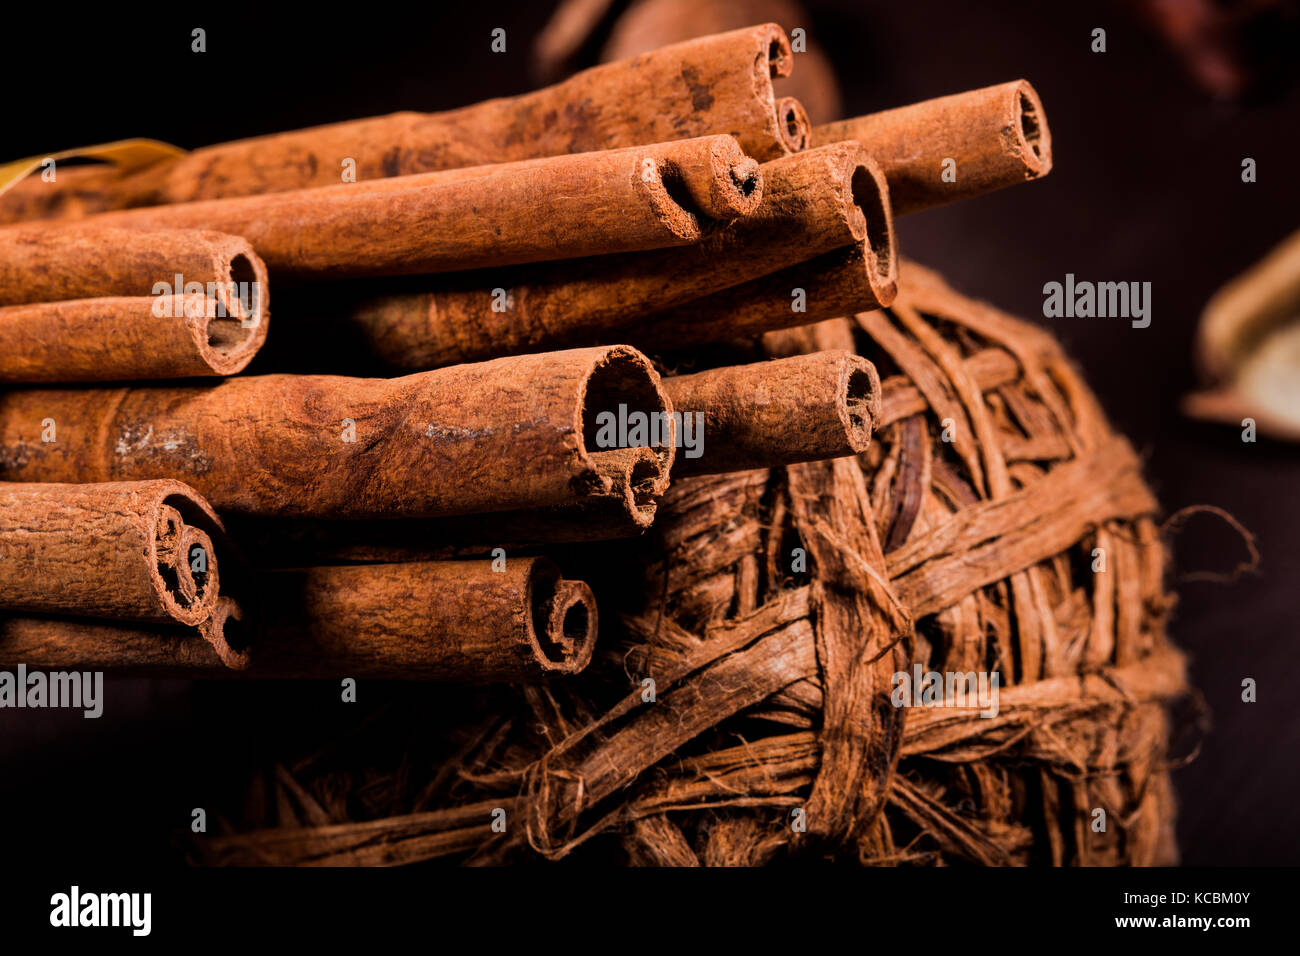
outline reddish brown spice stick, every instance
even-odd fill
[[[0,240],[0,306],[90,298],[204,293],[221,301],[239,300],[259,324],[269,304],[266,267],[244,238],[203,230],[163,230],[150,232],[82,226],[53,229],[34,226],[4,231]]]
[[[725,221],[749,215],[757,208],[762,197],[762,180],[758,161],[746,155],[734,136],[718,134],[647,146],[640,145],[595,153],[609,163],[629,157],[638,161],[641,178],[657,176],[670,191],[676,191],[675,200],[701,218]],[[396,177],[361,181],[348,187],[355,192],[377,193],[398,191],[413,186],[444,185],[497,174],[523,175],[535,170],[549,176],[565,157],[546,157],[503,164],[494,164],[412,174]],[[569,157],[568,162],[578,162],[577,157]]]
[[[688,375],[664,378],[664,387],[684,421],[693,413],[703,414],[702,441],[695,451],[687,446],[678,452],[675,467],[676,475],[720,473],[847,456],[863,452],[869,444],[873,420],[880,415],[881,385],[873,363],[846,351],[827,351],[747,365],[725,367]]]
[[[0,484],[0,610],[123,619],[195,626],[212,616],[221,588],[214,539],[225,535],[220,520],[201,497],[181,482],[164,480],[94,484]]]
[[[233,312],[222,302],[202,294],[183,296],[145,296],[96,298],[0,307],[0,383],[64,383],[232,375],[246,367],[265,341],[268,321],[247,316],[235,299]]]
[[[808,123],[798,102],[776,102],[771,78],[790,74],[794,60],[784,31],[774,24],[765,24],[696,39],[622,61],[595,67],[556,85],[512,98],[491,100],[439,114],[406,112],[210,146],[125,177],[108,170],[60,170],[55,184],[29,178],[0,197],[0,223],[141,206],[253,195],[341,183],[345,160],[353,160],[358,181],[438,170],[602,150],[730,132],[758,160],[772,159],[807,145]]]
[[[178,677],[222,676],[248,667],[250,660],[248,634],[241,622],[242,613],[235,601],[223,596],[218,600],[214,615],[195,629],[118,621],[107,622],[45,617],[22,617],[0,616],[0,666],[11,668],[21,663],[34,670],[56,670],[69,669],[109,671],[123,676]]]
[[[666,310],[647,315],[628,331],[627,337],[646,350],[673,349],[748,337],[889,305],[897,294],[898,258],[894,252],[892,231],[887,245],[866,244],[843,248],[763,277]]]
[[[1027,81],[1019,80],[816,127],[813,132],[813,146],[850,139],[863,143],[885,171],[897,216],[968,198],[1045,176],[1052,166],[1051,139],[1045,113],[1035,90]]]
[[[360,331],[376,355],[397,369],[419,369],[492,356],[635,337],[645,313],[693,300],[834,249],[867,241],[887,265],[893,261],[891,220],[886,183],[878,168],[857,143],[843,143],[774,160],[762,166],[764,199],[752,215],[733,222],[694,245],[614,257],[598,257],[528,269],[430,280],[430,290],[383,295],[353,307],[348,322]]]
[[[500,548],[509,552],[538,545],[608,540],[637,536],[652,525],[660,497],[668,484],[668,474],[653,449],[639,448],[596,453],[599,470],[612,480],[609,490],[567,505],[436,519],[330,521],[313,519],[235,519],[234,532],[264,567],[297,567],[340,562],[396,562],[485,556]],[[618,468],[610,465],[622,458]]]
[[[248,676],[287,677],[359,677],[480,683],[531,680],[580,672],[591,659],[598,625],[596,603],[585,583],[563,579],[552,561],[534,557],[487,561],[426,562],[328,567],[268,574],[267,628]]]
[[[110,481],[166,476],[188,481],[217,508],[262,515],[341,517],[439,516],[549,506],[607,493],[612,482],[597,467],[600,414],[618,415],[620,405],[651,420],[672,411],[648,360],[632,348],[613,346],[508,358],[393,379],[279,375],[231,378],[213,386],[144,387],[109,390],[18,390],[0,394],[0,478],[25,481]],[[654,449],[665,471],[672,462],[671,446]]]
[[[743,189],[751,171],[746,158],[736,159],[736,166],[706,161],[720,149],[735,157],[743,156],[728,137],[647,145],[640,148],[555,157],[514,167],[508,164],[467,178],[433,176],[430,182],[395,180],[376,188],[347,184],[269,195],[179,204],[106,213],[84,221],[91,226],[150,230],[184,228],[214,229],[244,236],[278,278],[418,274],[642,250],[692,243],[701,237],[701,218],[680,202],[684,197]],[[690,187],[676,188],[677,177],[694,177]]]

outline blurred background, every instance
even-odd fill
[[[1300,855],[1300,444],[1241,441],[1241,428],[1189,421],[1178,409],[1182,396],[1198,386],[1193,356],[1197,317],[1211,294],[1300,226],[1300,17],[1293,3],[1174,0],[1088,4],[938,0],[809,2],[752,18],[805,29],[831,68],[804,97],[816,123],[836,102],[848,117],[1021,77],[1035,84],[1047,112],[1054,143],[1055,169],[1040,182],[909,217],[898,224],[902,253],[943,271],[957,289],[1049,326],[1079,363],[1113,421],[1136,445],[1167,514],[1197,503],[1225,508],[1257,536],[1262,566],[1230,584],[1182,580],[1172,628],[1213,715],[1209,733],[1182,741],[1181,753],[1198,755],[1174,777],[1182,801],[1178,830],[1186,864],[1298,864]],[[525,90],[570,65],[592,63],[603,47],[636,39],[610,30],[611,17],[628,4],[590,4],[589,29],[545,32],[554,3],[492,2],[377,10],[326,8],[290,19],[224,5],[162,15],[78,13],[75,25],[39,9],[10,22],[0,77],[10,92],[0,142],[0,161],[139,135],[187,147],[404,109],[431,111]],[[178,682],[113,682],[104,718],[89,722],[76,713],[8,711],[0,718],[0,804],[10,851],[34,848],[100,861],[121,856],[139,864],[176,863],[169,839],[208,798],[205,768],[236,767],[251,741],[277,733],[265,718],[344,724],[334,687],[249,686],[246,710],[216,713],[205,687]],[[1151,326],[1134,330],[1125,319],[1042,319],[1043,285],[1069,274],[1093,281],[1151,282]],[[1213,516],[1196,516],[1172,540],[1176,573],[1230,572],[1248,553],[1239,536]],[[194,27],[206,29],[207,53],[189,50]],[[1241,681],[1258,682],[1258,703],[1241,702]],[[489,50],[494,28],[506,29],[506,52]],[[1256,159],[1257,182],[1242,182],[1242,160]],[[707,33],[711,6],[700,2],[694,15]],[[1096,28],[1106,30],[1106,52],[1092,52]]]

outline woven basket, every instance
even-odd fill
[[[480,697],[484,718],[462,721],[429,784],[404,779],[405,815],[324,829],[269,830],[216,841],[202,855],[214,862],[402,862],[453,855],[483,863],[574,856],[643,864],[761,864],[800,855],[882,864],[1169,864],[1177,861],[1169,767],[1172,704],[1188,694],[1183,659],[1166,638],[1165,554],[1136,454],[1111,428],[1055,341],[1039,329],[954,293],[937,275],[909,263],[893,308],[767,337],[768,353],[849,346],[876,362],[884,383],[871,450],[855,458],[673,482],[649,539],[601,558],[608,576],[634,580],[621,609],[602,598],[602,652],[583,678]],[[996,717],[974,706],[895,706],[895,674],[997,672],[1000,684]],[[358,787],[393,795],[381,771],[349,784],[334,773],[293,783],[331,820],[356,812]],[[639,557],[645,575],[627,573]]]

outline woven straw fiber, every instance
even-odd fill
[[[564,857],[639,864],[752,865],[799,857],[891,864],[1159,864],[1177,862],[1169,754],[1173,704],[1188,694],[1182,657],[1166,637],[1165,554],[1137,456],[1113,430],[1057,344],[1041,330],[955,293],[935,274],[907,263],[893,308],[767,337],[768,353],[850,346],[876,362],[884,382],[872,447],[858,458],[675,481],[648,539],[633,546],[645,569],[621,608],[602,601],[602,652],[582,679],[503,692],[425,770],[377,771],[350,782],[305,761],[299,780],[282,770],[301,819],[207,842],[200,855],[208,862],[391,863],[450,856],[486,863]],[[890,701],[894,674],[916,665],[939,672],[997,672],[1001,683],[997,716],[984,718],[977,707],[897,707]],[[365,804],[404,812],[367,820]]]

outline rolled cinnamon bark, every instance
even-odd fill
[[[397,369],[412,370],[515,353],[636,337],[643,316],[773,272],[827,251],[868,241],[886,272],[895,258],[887,186],[878,168],[857,143],[841,143],[772,161],[761,166],[764,198],[752,215],[733,222],[693,245],[620,256],[595,257],[540,267],[428,280],[429,289],[377,296],[351,308],[348,320],[379,358]]]
[[[265,265],[244,238],[205,230],[161,230],[153,232],[81,226],[52,229],[38,225],[3,231],[0,240],[0,306],[104,297],[136,297],[160,294],[160,284],[168,287],[167,295],[204,293],[225,303],[232,314],[237,308],[230,300],[238,299],[255,324],[260,324],[268,308],[268,285]]]
[[[456,110],[431,114],[408,112],[219,144],[125,176],[103,169],[71,177],[76,201],[68,203],[59,185],[28,178],[0,198],[0,223],[139,206],[264,194],[340,183],[343,161],[353,159],[359,181],[446,169],[602,150],[729,132],[758,160],[772,159],[805,145],[809,131],[796,104],[775,102],[771,78],[790,74],[794,59],[784,30],[769,23],[685,42],[619,62],[594,67],[553,86],[511,98],[490,100]]]
[[[888,306],[897,295],[898,257],[894,254],[892,230],[886,241],[842,248],[761,278],[644,317],[628,331],[627,338],[648,351],[680,348],[754,336],[772,331]]]
[[[200,293],[190,295],[93,298],[0,307],[0,383],[63,383],[219,376],[232,375],[246,367],[264,343],[268,327],[265,316],[249,317],[236,297],[221,301]]]
[[[719,368],[694,374],[669,377],[662,380],[676,411],[685,416],[698,412],[703,414],[701,454],[695,455],[689,447],[679,450],[675,465],[676,475],[707,474],[769,467],[853,455],[867,450],[874,421],[880,415],[881,385],[874,364],[848,351],[825,351],[759,363]]]
[[[188,481],[218,509],[261,515],[337,517],[418,517],[551,506],[609,492],[611,481],[597,468],[597,453],[641,441],[601,445],[603,413],[654,422],[672,411],[649,360],[632,348],[615,346],[507,358],[393,379],[276,375],[231,378],[213,386],[140,387],[111,390],[18,390],[0,394],[0,479],[28,481],[107,481],[166,476]],[[671,444],[648,442],[665,472],[674,457]],[[41,440],[53,427],[57,441]]]
[[[1045,113],[1036,91],[1027,81],[1018,80],[815,127],[811,138],[814,146],[846,140],[862,142],[885,171],[896,215],[903,215],[979,195],[1046,175],[1052,166],[1051,139]]]
[[[638,536],[652,525],[660,498],[668,485],[668,473],[651,448],[638,448],[596,453],[597,469],[612,482],[608,490],[571,503],[536,509],[498,512],[446,518],[393,520],[247,519],[233,518],[235,533],[264,567],[282,568],[337,563],[405,562],[488,556],[497,548],[511,552],[536,546],[610,540]]]
[[[197,630],[140,623],[90,621],[48,617],[15,617],[0,615],[0,666],[10,668],[22,663],[31,669],[52,670],[72,669],[108,671],[120,676],[187,677],[225,676],[250,666],[249,634],[242,624],[242,612],[236,602],[224,596],[219,599],[212,615]]]
[[[224,535],[223,525],[206,502],[188,486],[170,479],[92,484],[0,484],[0,610],[117,619],[197,626],[212,616],[220,593],[220,573],[213,539]]]
[[[629,157],[639,161],[638,174],[644,179],[656,173],[675,201],[694,212],[700,219],[725,221],[749,215],[758,207],[763,194],[760,163],[746,154],[733,136],[720,134],[650,145],[641,145],[581,155],[596,155],[608,164]],[[565,157],[546,157],[503,164],[493,164],[411,174],[403,176],[361,181],[350,186],[350,191],[370,193],[392,192],[415,186],[445,185],[492,175],[520,176],[535,170],[549,177],[566,162],[573,165],[587,161],[575,156]]]
[[[711,196],[710,209],[722,209],[727,195],[739,196],[734,206],[747,210],[754,168],[732,139],[724,136],[673,142],[498,166],[466,176],[436,173],[369,184],[344,184],[268,195],[188,203],[104,213],[84,221],[89,226],[149,230],[184,228],[213,229],[244,236],[277,276],[290,278],[420,274],[651,249],[697,242],[703,231],[696,196]],[[0,244],[9,232],[0,228]]]
[[[490,561],[428,562],[324,567],[268,574],[267,627],[249,676],[284,677],[360,677],[478,683],[531,680],[580,672],[591,659],[598,625],[596,602],[585,583],[563,579],[555,565],[545,558],[507,558],[503,568]]]

